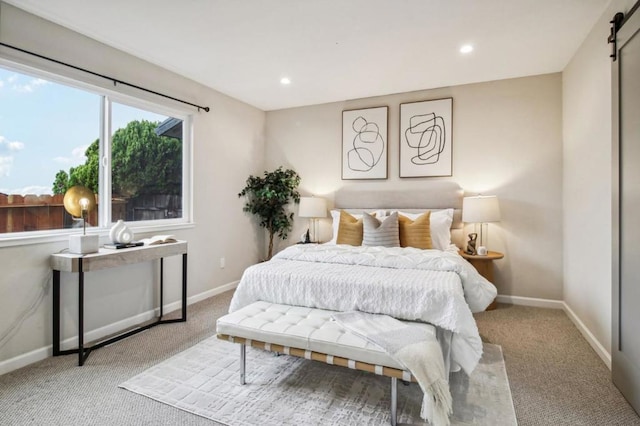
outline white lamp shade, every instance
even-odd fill
[[[500,221],[500,211],[497,196],[475,196],[471,197],[463,197],[463,207],[462,218],[463,222],[472,223],[483,223]]]
[[[327,206],[325,198],[315,197],[301,197],[300,199],[298,216],[304,218],[323,218],[327,216]]]

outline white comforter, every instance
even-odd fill
[[[482,354],[482,344],[472,312],[483,311],[496,296],[496,288],[477,273],[475,269],[456,253],[436,250],[422,250],[409,248],[359,247],[341,245],[294,245],[277,254],[271,261],[258,264],[246,269],[229,307],[232,312],[259,300],[277,303],[341,311],[355,310],[389,315],[399,319],[427,322],[454,333],[451,343],[451,360],[470,374],[477,364]]]

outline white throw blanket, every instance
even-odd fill
[[[452,412],[452,399],[448,384],[448,379],[440,346],[437,341],[435,328],[431,326],[421,326],[404,323],[386,315],[377,315],[357,312],[334,313],[333,318],[345,328],[382,348],[393,358],[411,372],[416,379],[424,394],[420,416],[434,426],[446,426],[450,424],[449,418]]]
[[[451,349],[452,369],[457,363],[470,375],[482,355],[482,343],[470,307],[475,311],[484,309],[496,295],[495,287],[479,275],[474,268],[457,254],[435,250],[423,250],[408,248],[359,247],[339,245],[294,245],[277,254],[271,261],[258,264],[247,268],[235,293],[230,306],[232,312],[259,300],[296,306],[301,306],[346,312],[355,311],[383,314],[403,320],[427,322],[452,332]]]

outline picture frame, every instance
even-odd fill
[[[342,180],[370,179],[387,179],[388,175],[388,106],[343,111],[342,116]]]
[[[453,157],[452,142],[452,98],[439,99],[400,104],[399,173],[401,178],[420,177],[439,177],[452,176]]]

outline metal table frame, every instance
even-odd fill
[[[78,353],[78,365],[82,366],[92,351],[136,334],[158,325],[171,323],[186,322],[187,318],[187,261],[186,242],[182,241],[177,243],[162,245],[166,246],[180,244],[184,246],[184,252],[176,254],[182,254],[182,296],[181,317],[173,319],[163,319],[163,291],[164,253],[168,250],[161,250],[156,258],[147,256],[139,260],[127,260],[126,255],[143,250],[161,249],[161,246],[154,246],[117,250],[102,250],[98,253],[88,255],[52,254],[53,284],[53,356],[58,356]],[[156,259],[160,259],[160,294],[159,315],[153,322],[141,324],[130,330],[98,342],[87,348],[84,344],[84,277],[86,260],[100,257],[109,257],[116,258],[116,265],[99,265],[89,270],[96,270]],[[78,347],[74,349],[60,350],[60,274],[61,270],[78,273]],[[69,267],[61,266],[60,260],[67,262]],[[169,252],[166,255],[174,255],[177,253]]]

